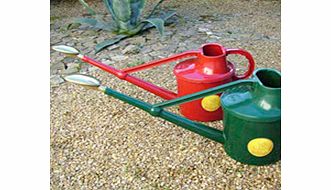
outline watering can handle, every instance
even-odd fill
[[[245,56],[248,60],[249,66],[248,64],[248,69],[244,74],[239,76],[235,75],[234,77],[234,81],[235,80],[245,79],[252,75],[253,72],[255,67],[255,62],[251,54],[245,50],[241,49],[227,49],[226,52],[227,55],[233,54],[237,54]]]
[[[155,61],[153,61],[137,66],[120,70],[110,66],[94,60],[93,59],[86,56],[80,56],[83,61],[100,68],[106,71],[123,80],[125,80],[142,88],[156,95],[168,100],[173,99],[177,97],[177,94],[171,91],[155,85],[151,83],[131,75],[129,74],[131,73],[144,70],[150,68],[154,67],[171,62],[181,59],[194,56],[197,56],[198,52],[196,51],[190,51],[186,52],[174,55],[167,58],[162,59]]]

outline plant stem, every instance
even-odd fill
[[[151,12],[147,17],[147,19],[151,17],[159,6],[164,0],[160,0],[156,5]]]

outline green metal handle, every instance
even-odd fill
[[[254,79],[249,79],[245,80],[240,80],[229,83],[205,90],[192,94],[191,94],[174,99],[156,104],[153,105],[154,108],[163,108],[181,104],[195,100],[211,95],[217,94],[234,87],[244,85],[252,85],[257,81]]]
[[[220,143],[224,143],[225,141],[225,137],[224,132],[208,126],[200,123],[194,122],[190,120],[162,109],[154,106],[153,105],[139,100],[123,94],[112,89],[105,87],[107,88],[103,89],[104,93],[108,95],[116,98],[130,104],[143,110],[149,113],[153,116],[162,118],[179,126],[186,129],[205,137]]]

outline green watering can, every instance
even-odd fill
[[[225,150],[229,156],[238,161],[246,164],[259,165],[264,165],[273,163],[281,159],[281,152],[281,75],[278,71],[271,69],[258,69],[254,71],[252,78],[245,80],[239,80],[185,96],[156,104],[153,105],[125,95],[107,87],[101,86],[99,80],[90,76],[77,74],[65,77],[66,81],[82,85],[105,93],[139,108],[149,113],[153,116],[162,118],[166,120],[191,131],[220,143],[224,144]],[[164,108],[196,100],[203,98],[201,103],[203,106],[216,107],[221,103],[224,114],[224,131],[219,130],[208,126],[201,123],[195,122],[165,110]],[[223,93],[220,98],[218,94]]]

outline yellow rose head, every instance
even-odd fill
[[[247,144],[248,151],[253,155],[257,157],[262,157],[268,155],[273,149],[273,143],[270,139],[264,138],[256,138],[252,140]]]
[[[220,97],[217,95],[210,95],[212,96],[208,96],[202,99],[201,104],[202,108],[207,111],[211,112],[216,111],[219,107],[220,109],[221,104],[220,103]]]

